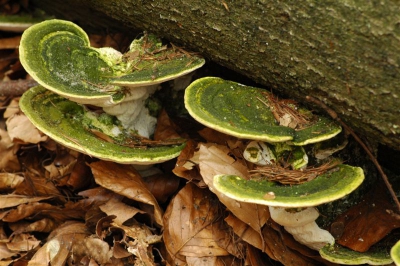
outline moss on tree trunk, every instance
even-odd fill
[[[35,0],[35,4],[69,19],[101,27],[119,27],[118,22],[126,27],[145,30],[153,32],[174,42],[201,53],[210,59],[251,78],[255,81],[270,87],[303,102],[306,95],[311,95],[321,100],[336,111],[342,119],[359,132],[393,148],[400,149],[400,11],[400,7],[396,1],[312,1],[270,1],[186,0],[165,1],[103,0],[72,1],[52,0]]]

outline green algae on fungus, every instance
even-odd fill
[[[347,195],[357,188],[364,180],[363,170],[358,167],[354,167],[346,165],[339,165],[337,170],[325,173],[308,182],[296,185],[282,185],[275,182],[254,180],[246,180],[238,176],[232,175],[219,175],[215,176],[213,182],[215,189],[227,196],[238,201],[247,202],[270,206],[294,208],[301,207],[310,207],[333,201],[343,197]]]
[[[83,106],[74,102],[68,100],[38,85],[24,93],[20,100],[20,105],[21,109],[34,125],[40,130],[59,143],[67,147],[100,159],[126,164],[154,164],[169,160],[179,155],[185,144],[161,146],[157,147],[132,147],[122,146],[99,138],[89,131],[83,120],[93,118]],[[94,120],[94,126],[100,127],[105,130],[110,128],[113,118],[107,116]],[[104,121],[104,126],[100,125]]]
[[[331,262],[336,263],[343,265],[359,265],[363,264],[376,265],[387,265],[393,262],[388,251],[383,249],[377,248],[372,247],[370,251],[364,252],[358,252],[344,247],[337,244],[332,245],[327,245],[319,250],[321,257]]]
[[[192,117],[199,122],[220,132],[240,138],[270,142],[285,142],[289,141],[294,145],[304,145],[314,143],[334,137],[341,132],[341,127],[333,121],[324,117],[317,117],[307,125],[300,129],[294,129],[290,127],[279,125],[279,122],[274,115],[273,107],[267,103],[266,95],[270,94],[263,89],[247,86],[234,82],[212,77],[206,77],[195,81],[185,90],[185,106]]]
[[[185,75],[202,66],[205,62],[203,58],[182,51],[174,47],[162,46],[160,40],[152,35],[145,35],[140,39],[133,42],[131,50],[123,54],[111,48],[96,48],[90,47],[89,39],[86,33],[74,23],[62,20],[54,19],[36,24],[25,31],[21,38],[20,51],[20,60],[27,72],[42,86],[73,101],[84,104],[91,104],[102,107],[115,105],[129,98],[129,92],[125,87],[137,87],[153,85]]]

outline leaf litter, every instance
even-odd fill
[[[190,129],[178,127],[164,110],[160,113],[154,139],[160,141],[186,138],[186,147],[175,161],[164,163],[145,171],[139,171],[131,166],[97,160],[60,146],[36,129],[18,109],[18,97],[2,96],[0,100],[4,116],[0,124],[0,265],[283,265],[334,265],[320,258],[318,253],[298,243],[281,227],[271,220],[266,206],[235,201],[217,192],[212,183],[213,176],[226,173],[233,174],[249,179],[254,168],[241,157],[246,141],[234,138],[205,127],[195,136],[189,135]],[[0,41],[0,56],[7,56],[6,64],[0,66],[0,77],[5,81],[28,80],[16,57],[9,57],[16,54],[16,46],[10,45],[8,39],[3,45]],[[113,36],[91,36],[92,45],[102,46],[109,45],[118,49],[129,43],[123,35],[117,34]],[[341,232],[340,239],[349,238],[351,229],[366,223],[364,218],[348,222],[348,229]],[[268,99],[275,103],[277,116],[281,108],[291,108],[292,102],[279,102],[275,99]],[[379,211],[379,218],[398,220],[398,216]],[[337,223],[343,223],[342,217],[357,212],[353,209],[338,218]],[[372,243],[368,239],[369,232],[365,232],[365,246]],[[389,208],[383,198],[378,202]],[[376,212],[369,210],[368,214],[371,218]],[[384,224],[380,227],[390,227],[394,223]],[[306,122],[302,121],[295,126],[300,126]]]

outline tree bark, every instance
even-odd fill
[[[358,132],[392,148],[400,150],[400,7],[396,1],[388,0],[376,1],[330,1],[248,0],[244,1],[214,0],[135,1],[131,0],[89,0],[85,1],[73,0],[35,0],[34,4],[46,10],[82,24],[97,25],[101,27],[116,28],[121,25],[134,29],[145,30],[166,38],[175,43],[199,52],[209,59],[249,77],[257,82],[302,102],[308,94],[317,98],[335,110],[342,119]]]

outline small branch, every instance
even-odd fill
[[[355,133],[355,132],[340,119],[336,112],[329,107],[321,101],[311,96],[306,96],[306,100],[307,100],[314,103],[318,105],[326,111],[332,118],[333,119],[340,123],[343,128],[350,133],[366,152],[376,167],[381,176],[397,207],[398,212],[400,213],[400,203],[386,175],[381,167],[379,163],[368,147],[366,145]]]
[[[11,96],[13,97],[22,95],[22,94],[30,88],[38,85],[37,81],[24,79],[22,80],[16,80],[6,81],[0,82],[0,96]]]

